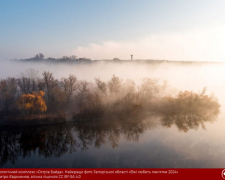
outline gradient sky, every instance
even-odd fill
[[[0,0],[0,59],[29,58],[40,52],[47,57],[61,57],[64,55],[76,55],[79,57],[87,57],[93,59],[111,59],[115,57],[123,59],[129,59],[132,53],[135,59],[157,59],[180,60],[219,61],[225,61],[225,0],[219,0],[149,0],[78,0],[41,0],[36,1],[24,0]]]

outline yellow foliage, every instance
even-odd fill
[[[31,94],[25,94],[21,95],[17,101],[17,104],[19,108],[28,114],[31,114],[35,112],[45,112],[47,109],[47,107],[43,98],[42,97],[46,94],[42,91],[39,91],[39,93],[35,92],[34,92]]]

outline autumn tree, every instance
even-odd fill
[[[34,92],[31,94],[25,94],[21,95],[17,101],[17,104],[20,110],[21,109],[25,114],[29,114],[30,115],[36,112],[45,112],[47,109],[45,102],[43,99],[43,96],[46,94],[42,91],[39,91],[39,93],[35,92]]]

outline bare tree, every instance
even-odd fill
[[[114,75],[113,76],[109,82],[108,83],[108,87],[111,95],[114,94],[115,94],[119,93],[121,88],[121,84],[122,84],[120,79]]]
[[[44,55],[41,53],[39,53],[39,57],[40,59],[44,59]]]
[[[33,59],[42,60],[44,59],[44,55],[41,53],[38,54],[37,53]]]
[[[70,74],[68,78],[62,78],[61,80],[61,84],[63,91],[63,92],[65,95],[68,102],[71,97],[72,93],[76,91],[78,88],[77,78],[75,76],[71,75]]]
[[[89,93],[89,88],[88,90],[89,83],[86,81],[81,81],[79,84],[77,96],[76,94],[76,97],[78,101],[79,106],[81,110],[84,108],[84,104],[88,97]]]
[[[106,95],[107,91],[107,84],[104,82],[99,79],[101,78],[95,78],[95,80],[98,90],[100,90],[101,93],[105,95]]]
[[[23,76],[16,81],[18,81],[18,85],[20,90],[22,94],[26,94],[31,93],[32,89],[32,83],[31,79],[24,76]]]
[[[15,102],[18,95],[17,92],[17,86],[16,79],[14,78],[8,78],[8,79],[0,81],[0,91],[1,89],[0,96],[0,105],[3,107],[0,107],[0,109],[4,109],[5,113],[6,111],[7,116],[11,110],[12,112],[15,108]]]
[[[70,57],[71,60],[76,60],[77,58],[77,56],[73,55],[71,56]]]
[[[52,106],[54,105],[52,104],[54,100],[54,98],[53,89],[58,85],[57,80],[55,80],[52,74],[52,73],[44,71],[43,75],[42,73],[43,77],[43,81],[45,85],[46,92],[48,100],[48,107],[49,105]]]

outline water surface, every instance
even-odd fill
[[[143,119],[134,118],[113,120],[85,119],[81,122],[65,123],[57,125],[34,127],[8,128],[1,129],[1,153],[1,167],[6,168],[45,168],[139,168],[221,168],[225,166],[225,152],[224,147],[225,143],[223,130],[224,124],[221,117],[210,122],[206,122],[198,117],[189,119],[192,123],[187,124],[187,119],[182,117],[178,120],[170,120],[174,123],[166,124],[162,117],[157,117],[153,116]]]

